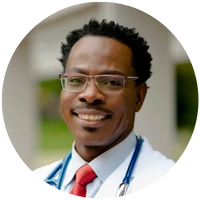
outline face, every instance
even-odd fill
[[[82,92],[76,93],[62,90],[61,95],[61,106],[62,116],[75,138],[76,147],[86,146],[87,147],[94,147],[109,148],[117,144],[130,134],[134,125],[135,112],[139,111],[145,97],[146,91],[146,83],[135,88],[135,81],[127,81],[123,90],[119,93],[102,93],[96,86],[93,78],[91,78],[88,85]],[[122,74],[128,76],[135,76],[134,68],[131,66],[132,54],[129,47],[111,38],[92,36],[87,36],[79,40],[73,47],[70,53],[66,67],[66,72],[75,73],[79,73],[88,75],[111,74]]]

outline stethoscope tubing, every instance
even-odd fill
[[[135,150],[131,159],[130,163],[128,167],[124,178],[122,182],[123,183],[125,183],[129,185],[131,180],[131,176],[133,172],[135,166],[139,153],[142,146],[143,139],[140,137],[142,136],[136,135],[137,139],[137,143],[135,149]]]

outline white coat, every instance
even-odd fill
[[[160,153],[158,151],[154,151],[150,145],[147,139],[144,139],[143,145],[137,160],[134,170],[132,174],[132,180],[127,190],[127,194],[130,194],[144,188],[157,180],[163,176],[167,172],[171,169],[174,164],[173,160],[168,159]],[[99,190],[94,198],[111,198],[115,196],[119,187],[125,175],[126,171],[131,159],[133,152],[131,152],[127,157],[123,163],[108,177]],[[58,164],[60,161],[51,164],[40,168],[34,171],[34,172],[44,180],[49,174]],[[106,169],[106,163],[105,165],[105,171]]]

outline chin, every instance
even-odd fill
[[[87,127],[83,127],[84,130],[90,133],[96,132],[97,130],[97,128]]]

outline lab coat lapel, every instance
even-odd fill
[[[145,187],[143,186],[146,185],[146,181],[149,174],[153,172],[153,169],[150,168],[152,167],[148,164],[152,157],[154,153],[154,151],[153,149],[146,138],[144,138],[143,147],[142,145],[141,151],[140,153],[134,169],[132,175],[132,180],[128,188],[127,193],[128,194],[130,194],[139,190]]]
[[[115,197],[120,184],[124,178],[125,175],[133,153],[133,150],[127,157],[123,163],[108,177],[102,186],[99,190],[95,197],[96,198],[111,198]],[[153,154],[153,150],[149,144],[147,140],[144,140],[142,148],[137,161],[133,172],[132,177],[133,182],[135,182],[134,185],[137,184],[138,184],[137,188],[139,188],[140,182],[136,180],[134,180],[134,177],[137,176],[137,173],[140,173],[140,167],[144,166],[145,165],[145,161]],[[130,193],[132,193],[134,191],[130,188],[128,188],[127,194]]]

